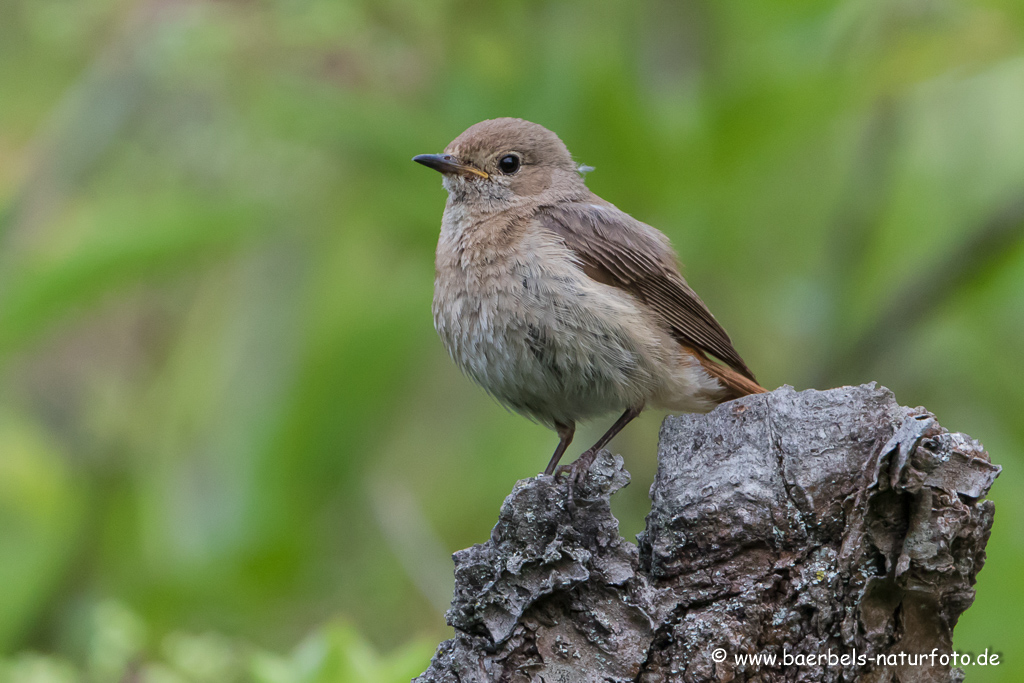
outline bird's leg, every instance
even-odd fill
[[[569,472],[575,485],[581,484],[585,475],[599,451],[607,445],[625,426],[642,412],[643,406],[628,408],[599,440],[589,449],[579,456],[579,458],[570,465],[559,467],[559,473]]]
[[[565,451],[572,441],[575,429],[575,423],[564,424],[556,422],[555,424],[556,430],[560,438],[560,440],[548,465],[544,472],[545,475],[551,475]]]

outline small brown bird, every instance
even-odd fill
[[[498,118],[473,125],[448,145],[443,154],[418,155],[412,160],[441,172],[448,195],[437,249],[433,314],[435,326],[451,357],[462,370],[506,406],[555,430],[561,438],[544,474],[552,474],[573,437],[577,422],[615,411],[622,417],[569,468],[579,478],[599,451],[648,405],[681,412],[708,412],[721,402],[764,391],[733,346],[729,337],[681,275],[669,240],[660,231],[635,219],[589,191],[578,166],[559,137],[541,125],[514,118]]]

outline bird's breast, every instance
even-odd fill
[[[453,239],[443,233],[438,246],[433,310],[435,326],[451,357],[462,370],[505,404],[544,423],[573,421],[643,403],[655,387],[664,352],[647,316],[629,295],[589,279],[564,244],[550,233],[525,229],[512,240]]]

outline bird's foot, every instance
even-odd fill
[[[590,468],[596,457],[598,451],[594,449],[590,449],[581,454],[574,462],[568,465],[563,465],[558,467],[555,472],[555,476],[567,475],[567,479],[569,486],[569,496],[570,504],[574,506],[574,491],[583,485]]]

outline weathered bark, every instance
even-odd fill
[[[976,440],[944,431],[926,410],[901,408],[888,390],[871,385],[799,393],[788,387],[724,404],[710,414],[668,417],[662,428],[657,476],[651,489],[652,509],[637,546],[620,537],[609,506],[610,495],[629,482],[620,457],[602,451],[570,504],[566,480],[543,476],[518,482],[504,503],[489,541],[455,554],[456,593],[447,616],[457,635],[442,645],[419,682],[555,681],[957,681],[961,671],[943,663],[959,615],[971,604],[993,518],[993,503],[982,500],[999,471]],[[756,654],[777,656],[775,663],[736,658]],[[908,655],[934,652],[940,656],[914,664]]]

